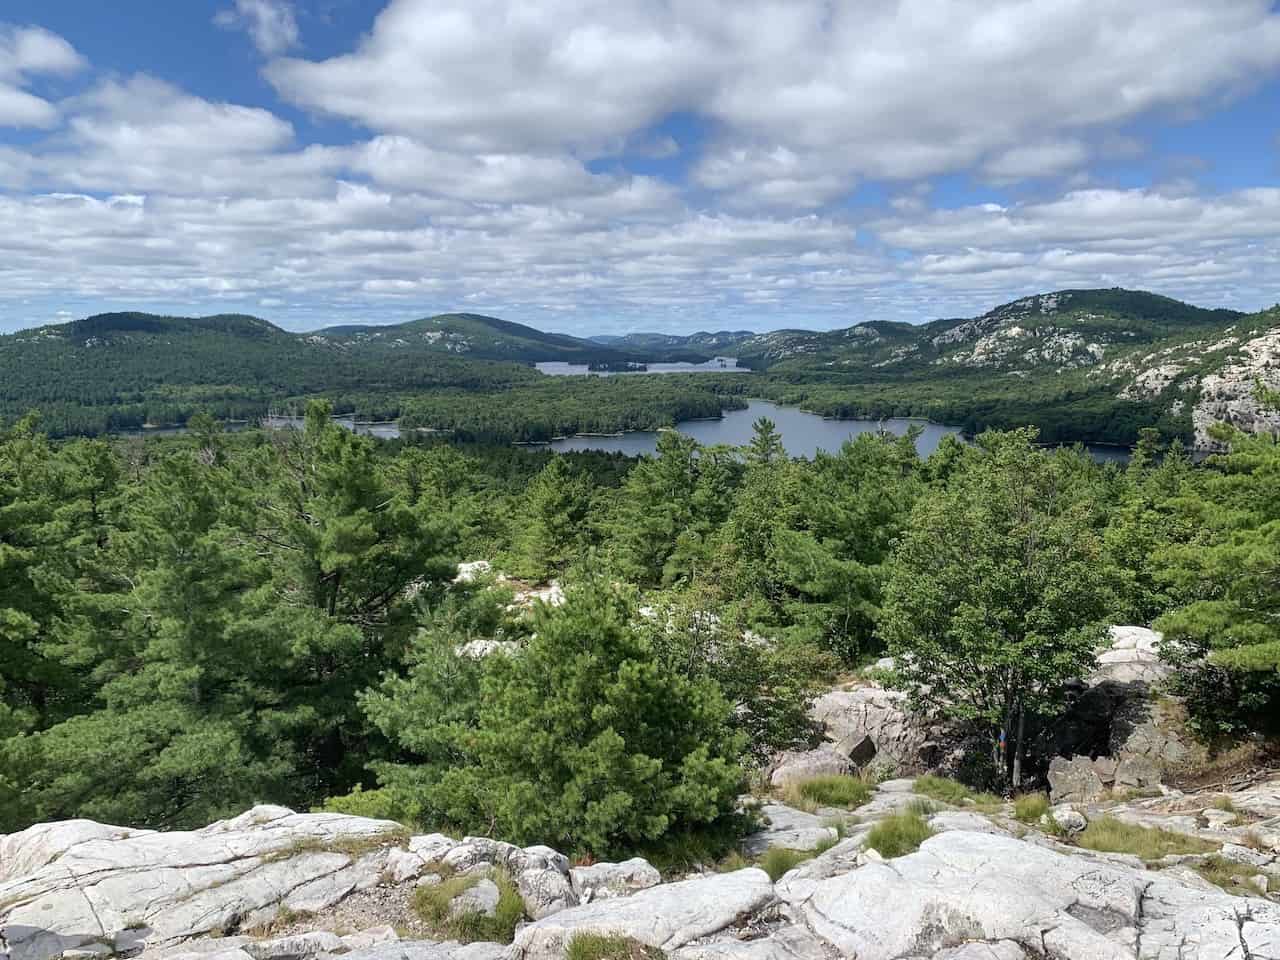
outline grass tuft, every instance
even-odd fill
[[[933,833],[921,814],[911,809],[889,816],[877,822],[868,835],[867,846],[876,850],[883,858],[892,859],[914,851]]]
[[[801,863],[809,860],[818,854],[814,851],[802,851],[779,847],[772,847],[760,858],[759,865],[769,875],[771,880],[776,882],[786,873]]]
[[[974,791],[955,780],[934,775],[926,775],[915,779],[913,792],[955,806],[994,809],[999,808],[1002,803],[1001,798],[993,794]]]
[[[1211,807],[1218,810],[1231,813],[1238,813],[1237,809],[1230,796],[1224,794],[1215,797],[1211,804]]]
[[[662,951],[629,937],[588,933],[578,933],[568,944],[565,955],[565,960],[663,960],[664,955]]]
[[[861,806],[870,801],[874,788],[861,776],[832,774],[817,776],[789,784],[784,791],[785,798],[795,806],[822,807],[842,807],[850,810]]]
[[[506,871],[496,870],[491,878],[498,887],[500,896],[495,916],[489,917],[477,912],[453,916],[449,914],[450,901],[483,879],[480,874],[446,875],[438,885],[420,887],[414,893],[413,908],[441,939],[455,939],[463,943],[482,941],[510,943],[513,939],[516,926],[524,918],[524,905],[514,882]]]
[[[1254,884],[1252,878],[1261,872],[1257,867],[1235,862],[1220,856],[1216,855],[1205,858],[1204,862],[1194,867],[1201,876],[1232,894],[1239,896],[1260,896],[1261,892]]]
[[[1158,828],[1145,827],[1124,822],[1110,816],[1103,816],[1091,821],[1086,829],[1075,838],[1077,846],[1096,851],[1132,854],[1147,862],[1155,861],[1166,855],[1195,854],[1207,853],[1217,848],[1213,843],[1193,837]]]
[[[1050,804],[1048,796],[1042,793],[1031,793],[1017,796],[1014,800],[1014,816],[1018,821],[1029,824],[1037,824],[1043,816],[1049,812]]]

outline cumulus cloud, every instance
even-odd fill
[[[276,56],[297,45],[299,41],[299,31],[294,11],[290,0],[235,0],[234,6],[219,11],[214,18],[214,23],[221,27],[229,29],[245,29],[256,47],[264,56]]]
[[[25,89],[34,77],[45,75],[63,76],[75,73],[85,66],[84,60],[64,38],[40,27],[18,27],[0,23],[0,127],[51,127],[57,122],[58,111],[55,105]]]
[[[1146,155],[1134,132],[1164,112],[1220,103],[1280,69],[1280,17],[1268,0],[978,0],[836,3],[829,0],[563,0],[392,0],[348,53],[318,61],[288,55],[299,39],[292,5],[274,0],[235,0],[217,22],[247,30],[267,58],[263,71],[282,97],[305,110],[350,121],[346,136],[309,144],[277,110],[201,97],[151,75],[96,76],[61,101],[45,82],[85,67],[67,41],[38,28],[0,28],[0,121],[50,127],[0,146],[0,260],[6,264],[6,297],[206,309],[212,299],[301,327],[347,319],[397,319],[462,306],[579,332],[628,327],[830,325],[978,312],[1019,295],[1068,286],[1133,285],[1209,303],[1258,306],[1279,297],[1280,191],[1271,187],[1204,192],[1191,171]],[[1117,158],[1152,168],[1151,186],[1117,190],[1091,170]],[[968,184],[962,200],[931,184],[956,173]]]

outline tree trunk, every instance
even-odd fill
[[[1025,726],[1025,707],[1020,702],[1017,708],[1017,730],[1014,744],[1012,781],[1015,791],[1020,787],[1022,774],[1022,761]]]

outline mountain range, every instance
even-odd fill
[[[291,333],[253,316],[225,315],[192,318],[133,313],[104,314],[0,337],[0,417],[10,419],[29,408],[39,408],[56,432],[97,432],[178,420],[203,403],[225,416],[253,417],[272,404],[310,396],[329,396],[352,410],[374,416],[395,414],[400,397],[439,390],[493,392],[542,380],[532,364],[560,360],[610,371],[652,362],[731,356],[756,373],[751,392],[834,416],[918,415],[972,429],[1032,422],[1050,439],[1131,442],[1144,425],[1211,447],[1211,424],[1225,419],[1252,430],[1280,428],[1278,417],[1260,408],[1254,396],[1257,380],[1275,385],[1280,372],[1280,307],[1252,314],[1203,308],[1138,290],[1062,290],[1021,298],[976,317],[935,320],[917,325],[873,320],[837,330],[718,331],[679,335],[644,333],[586,338],[545,332],[511,321],[469,313],[444,314],[389,326],[335,326],[308,333]],[[701,384],[741,392],[731,376]]]

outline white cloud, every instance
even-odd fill
[[[221,10],[214,16],[214,23],[224,28],[246,30],[259,52],[266,56],[276,56],[298,45],[299,31],[292,3],[288,0],[235,0],[234,7]]]
[[[1012,148],[988,159],[982,169],[989,179],[995,182],[1015,182],[1026,179],[1061,175],[1080,168],[1088,158],[1089,152],[1084,144],[1076,140],[1060,140],[1035,143]]]
[[[63,76],[75,73],[85,66],[84,60],[64,38],[40,27],[19,27],[0,24],[0,126],[45,128],[57,124],[58,110],[52,103],[24,89],[34,76],[47,75]]]

